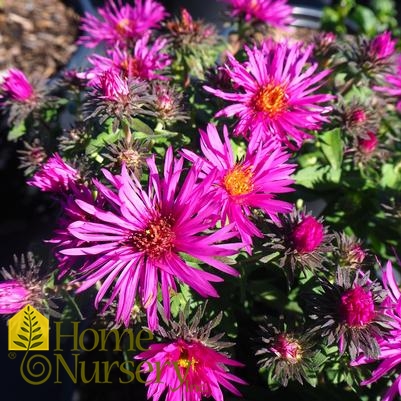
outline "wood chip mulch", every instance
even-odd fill
[[[60,0],[0,0],[0,73],[11,67],[19,68],[27,74],[38,74],[48,77],[54,74],[67,63],[76,48],[75,42],[78,34],[79,17],[72,8],[68,7]]]

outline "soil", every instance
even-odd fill
[[[79,17],[72,8],[68,7],[60,0],[0,0],[0,73],[11,67],[19,68],[27,74],[38,74],[48,77],[52,75],[67,63],[76,48],[75,42],[78,34]]]

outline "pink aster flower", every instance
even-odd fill
[[[69,165],[64,162],[58,153],[55,153],[52,157],[50,157],[26,184],[36,187],[45,192],[52,192],[56,193],[69,191],[79,178],[79,172]]]
[[[18,69],[12,68],[7,73],[3,81],[0,86],[4,96],[12,101],[24,103],[30,101],[34,96],[34,92],[33,88],[24,73]]]
[[[389,334],[385,337],[379,337],[378,342],[380,349],[380,353],[378,357],[381,362],[377,368],[373,372],[371,378],[365,380],[360,384],[368,385],[373,383],[390,373],[395,368],[400,366],[401,360],[401,293],[394,277],[392,263],[388,261],[382,275],[383,284],[388,293],[387,297],[383,303],[386,314],[389,318],[388,324],[392,327]],[[399,394],[401,397],[401,375],[398,375],[382,398],[382,401],[391,401]],[[361,355],[356,360],[351,363],[354,366],[365,364],[377,361],[378,360],[365,355]]]
[[[121,176],[114,176],[104,169],[105,176],[114,188],[113,190],[95,181],[99,193],[104,199],[104,206],[100,208],[81,200],[76,201],[77,205],[90,216],[90,220],[77,220],[68,227],[70,234],[86,242],[80,246],[59,250],[63,255],[95,257],[94,261],[80,270],[81,291],[86,290],[100,280],[104,280],[95,299],[96,308],[109,289],[111,294],[106,304],[105,309],[118,297],[116,321],[128,325],[134,302],[139,300],[147,312],[149,327],[153,330],[158,327],[157,311],[158,289],[160,284],[165,312],[169,316],[170,308],[170,290],[176,290],[175,280],[182,281],[204,297],[219,296],[210,282],[223,281],[220,277],[188,265],[181,254],[187,254],[219,270],[232,275],[238,274],[235,270],[221,261],[221,257],[233,255],[242,247],[242,243],[223,243],[237,235],[232,224],[207,235],[205,231],[215,226],[215,205],[209,195],[210,186],[214,179],[213,175],[198,183],[200,169],[196,165],[190,169],[179,188],[178,185],[183,167],[183,159],[174,160],[171,147],[166,154],[163,178],[158,175],[154,157],[148,159],[147,163],[150,171],[148,192],[144,189],[136,178],[130,176],[126,168],[122,169]]]
[[[210,348],[197,341],[190,342],[179,339],[170,343],[152,344],[148,350],[135,357],[148,363],[143,365],[145,372],[150,372],[147,378],[148,391],[147,398],[153,398],[153,401],[158,401],[164,392],[166,392],[166,400],[173,401],[200,401],[205,397],[211,397],[217,401],[223,401],[222,386],[237,396],[242,396],[231,382],[245,384],[245,382],[227,371],[227,366],[242,366],[242,364],[230,359],[225,355]],[[160,370],[150,369],[150,367],[159,367]]]
[[[295,141],[296,147],[300,147],[304,139],[312,137],[305,130],[318,128],[322,122],[327,121],[325,114],[332,108],[319,104],[332,99],[332,95],[315,93],[323,83],[323,79],[329,74],[330,70],[315,73],[318,67],[317,63],[307,64],[312,50],[312,45],[304,49],[301,43],[291,44],[287,42],[279,43],[271,41],[265,41],[261,48],[246,48],[249,61],[241,63],[232,56],[228,54],[229,62],[226,68],[229,75],[233,82],[236,92],[228,93],[221,90],[205,87],[206,90],[219,97],[234,103],[217,112],[216,117],[223,116],[231,117],[236,116],[238,121],[233,134],[247,137],[251,135],[265,141],[271,139],[284,143],[291,147],[291,141]]]
[[[132,55],[128,50],[123,50],[117,47],[108,51],[108,57],[101,56],[96,54],[87,59],[95,66],[91,71],[96,76],[105,71],[112,70],[116,73],[131,78],[137,78],[149,81],[157,79],[162,80],[167,80],[168,78],[162,75],[162,71],[171,64],[171,60],[168,54],[163,52],[163,50],[167,43],[165,39],[157,38],[153,44],[149,44],[150,35],[146,35],[136,42]]]
[[[206,131],[200,131],[203,158],[188,150],[183,151],[184,156],[193,162],[203,161],[202,170],[206,176],[212,174],[213,170],[217,170],[213,194],[215,203],[220,210],[221,222],[228,221],[235,224],[244,242],[248,245],[252,243],[251,236],[264,236],[249,218],[252,214],[251,208],[260,208],[269,215],[272,219],[276,220],[277,213],[283,213],[292,211],[292,204],[276,199],[274,195],[292,191],[288,186],[294,182],[290,177],[294,169],[294,165],[285,163],[289,158],[289,154],[285,153],[281,148],[273,144],[254,147],[250,145],[243,160],[237,160],[231,147],[227,127],[223,128],[224,141],[222,141],[214,125],[209,124]]]
[[[301,220],[294,229],[292,233],[293,247],[300,253],[309,253],[314,251],[323,242],[324,234],[324,228],[322,223],[312,216],[308,215]]]
[[[260,21],[275,27],[282,27],[290,24],[293,20],[291,16],[293,8],[287,4],[287,0],[222,0],[230,5],[232,17],[237,17],[244,18],[244,20],[248,22],[253,21]]]
[[[132,41],[140,38],[152,28],[158,27],[160,22],[168,15],[163,6],[154,0],[135,0],[134,6],[127,4],[123,4],[121,0],[108,0],[106,6],[97,10],[101,18],[99,19],[87,12],[83,18],[81,28],[86,34],[79,39],[79,43],[83,44],[88,47],[96,47],[100,42],[104,42],[110,46],[120,45],[124,46]]]

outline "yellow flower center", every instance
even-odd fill
[[[223,177],[223,185],[229,194],[233,196],[239,195],[243,195],[247,194],[253,190],[253,185],[252,178],[253,180],[253,175],[251,167],[245,167],[241,165],[236,165]]]
[[[131,26],[132,26],[132,21],[126,18],[124,18],[117,23],[116,28],[117,32],[121,35],[125,35],[127,34],[129,30],[128,28]]]
[[[180,357],[178,361],[178,365],[183,368],[187,369],[190,367],[191,367],[193,371],[198,363],[198,361],[194,358],[193,357],[189,358],[188,352],[189,351],[185,349],[181,349]]]
[[[284,87],[281,85],[273,83],[268,83],[268,84],[260,88],[258,92],[254,96],[252,99],[252,104],[254,109],[258,112],[263,112],[267,114],[269,118],[275,118],[287,109],[288,104],[287,95]]]

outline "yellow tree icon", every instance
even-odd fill
[[[8,325],[8,349],[13,351],[18,350],[23,350],[27,351],[32,350],[49,350],[49,320],[33,307],[29,305],[27,305],[9,320]]]

